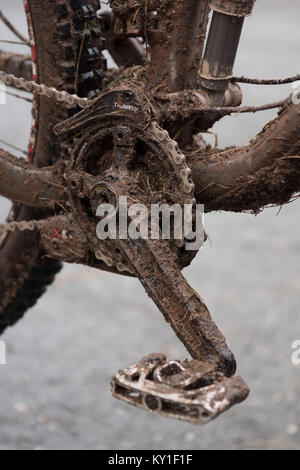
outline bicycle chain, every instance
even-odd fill
[[[192,172],[187,163],[186,156],[181,151],[177,142],[172,139],[171,138],[167,130],[161,128],[156,121],[152,121],[149,127],[149,129],[160,143],[163,143],[169,157],[169,159],[178,177],[181,181],[182,185],[181,191],[182,195],[182,205],[188,206],[190,210],[185,212],[185,221],[186,223],[192,220],[193,214],[193,210],[196,204],[195,193],[195,185],[192,179]]]
[[[127,272],[131,274],[134,274],[134,270],[130,267],[127,261],[122,254],[117,252],[117,251],[110,248],[110,252],[115,251],[113,257],[106,254],[102,248],[102,250],[98,249],[95,253],[95,255],[96,259],[103,262],[110,268],[114,268],[120,273],[122,273]]]
[[[0,224],[0,237],[4,234],[8,233],[9,232],[22,231],[20,232],[29,231],[33,231],[41,228],[44,222],[43,220],[38,221],[36,220],[32,220],[28,221],[20,221],[16,222],[16,221]]]
[[[89,105],[91,100],[87,98],[81,98],[74,94],[70,94],[65,91],[60,91],[52,87],[48,87],[43,84],[39,84],[33,81],[28,81],[23,78],[18,78],[12,74],[8,74],[0,70],[0,80],[4,82],[6,85],[15,87],[20,89],[24,89],[25,91],[35,93],[39,95],[45,96],[49,98],[54,98],[58,101],[64,103],[69,106],[72,105],[77,105],[84,109]]]

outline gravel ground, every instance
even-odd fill
[[[206,427],[200,428],[152,416],[113,400],[109,390],[110,376],[118,370],[135,362],[145,354],[155,351],[167,353],[169,358],[185,358],[186,353],[154,305],[147,297],[137,281],[73,266],[66,266],[48,292],[20,323],[3,335],[7,345],[7,366],[0,366],[0,449],[264,449],[300,449],[300,368],[291,363],[291,343],[300,337],[299,305],[300,270],[300,240],[299,201],[280,210],[269,209],[259,216],[224,214],[212,214],[206,217],[206,227],[211,239],[185,274],[192,285],[207,302],[215,320],[226,336],[238,360],[239,372],[251,387],[251,395],[247,401],[231,410]],[[266,0],[257,3],[254,16],[247,20],[235,73],[251,76],[286,76],[298,72],[298,22],[300,7],[298,0]],[[227,119],[216,127],[222,145],[247,142],[274,113],[266,112],[259,115],[243,116]],[[16,113],[17,102],[10,99],[5,107],[0,107],[1,137],[24,148],[28,131],[28,112],[26,105]],[[245,103],[258,103],[277,100],[289,93],[290,87],[257,88],[245,86]],[[24,21],[19,0],[10,0],[4,10],[24,29]],[[3,220],[9,203],[1,198],[0,205]],[[9,33],[0,27],[1,37],[10,38]],[[13,132],[11,122],[17,119],[18,124]]]

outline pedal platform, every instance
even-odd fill
[[[166,355],[153,353],[145,357],[136,364],[118,373],[112,378],[111,385],[112,395],[116,398],[138,408],[166,417],[187,421],[194,424],[206,424],[236,404],[240,403],[246,399],[249,393],[248,387],[241,377],[237,376],[229,378],[219,371],[213,365],[195,360],[181,362],[177,361],[167,362]]]

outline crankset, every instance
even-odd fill
[[[199,248],[188,250],[187,245],[197,221],[196,201],[194,197],[194,186],[186,158],[177,144],[161,126],[155,108],[145,87],[126,81],[95,100],[91,106],[56,128],[57,134],[64,136],[65,144],[73,149],[63,171],[63,178],[67,184],[71,213],[95,258],[110,267],[136,276],[194,359],[183,363],[175,361],[168,363],[163,355],[151,355],[131,368],[117,374],[112,381],[112,390],[115,397],[133,405],[168,416],[200,423],[209,421],[236,403],[243,401],[248,394],[248,388],[241,378],[235,377],[236,363],[224,337],[212,320],[206,305],[181,274],[181,269],[192,261]],[[137,205],[150,213],[153,205],[175,206],[184,209],[179,217],[191,230],[181,230],[178,237],[172,235],[166,240],[160,218],[155,226],[150,221],[146,222],[147,235],[143,236],[133,214]],[[113,228],[108,224],[107,237],[101,238],[98,233],[99,219],[103,214],[99,209],[103,204],[112,206],[114,215],[125,211],[126,227],[135,225],[140,236],[131,236],[128,231],[124,234],[120,219],[116,218]],[[59,243],[65,243],[62,236]]]

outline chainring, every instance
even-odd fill
[[[194,184],[191,178],[191,172],[177,142],[170,137],[154,118],[150,100],[144,87],[126,82],[119,85],[95,100],[90,107],[57,127],[56,132],[67,137],[64,142],[71,150],[70,160],[65,170],[65,174],[83,175],[98,184],[101,182],[118,181],[126,182],[123,195],[127,197],[130,203],[139,203],[150,209],[153,204],[170,206],[177,204],[185,206],[184,222],[192,222],[196,204],[194,193]],[[99,247],[99,241],[96,237],[95,226],[98,222],[91,208],[95,202],[85,194],[80,184],[80,179],[68,177],[69,197],[73,214],[86,236],[92,252],[96,253],[96,258],[120,273],[131,273],[130,260],[126,260],[117,248],[113,240],[107,241]],[[181,269],[190,264],[198,251],[185,251],[184,235],[181,240],[170,239],[171,247],[176,252]]]

